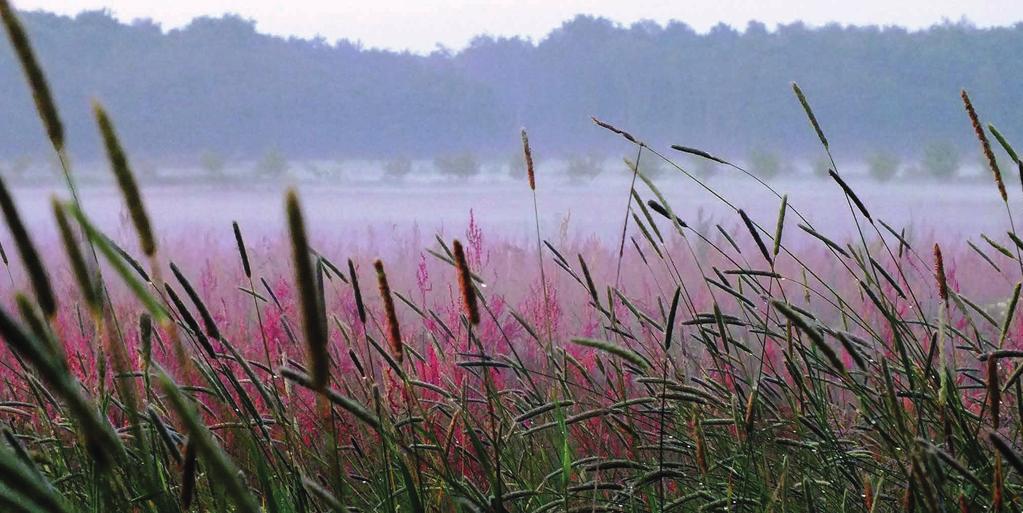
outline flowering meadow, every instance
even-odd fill
[[[1018,319],[1023,242],[1017,235],[1018,171],[999,168],[995,150],[1023,169],[1009,141],[992,125],[985,125],[964,90],[960,101],[992,173],[991,201],[1005,206],[1005,231],[935,242],[871,214],[869,197],[859,197],[833,161],[824,120],[818,120],[803,90],[793,83],[793,107],[807,114],[807,136],[819,139],[841,201],[831,207],[847,218],[853,237],[829,235],[781,191],[721,156],[689,147],[654,148],[624,128],[594,118],[595,129],[634,150],[631,186],[621,191],[622,217],[613,240],[541,229],[544,206],[534,200],[545,179],[523,130],[522,195],[532,195],[534,208],[521,214],[536,225],[535,239],[516,241],[488,231],[472,212],[457,233],[409,232],[387,243],[316,236],[317,211],[305,209],[294,188],[282,193],[287,230],[247,238],[247,227],[236,223],[204,234],[171,232],[153,224],[112,120],[98,102],[92,110],[128,215],[121,231],[105,234],[91,219],[78,190],[58,111],[13,10],[0,0],[0,15],[23,67],[67,188],[52,200],[53,225],[46,232],[23,223],[17,199],[0,180],[0,206],[8,232],[1,257],[8,279],[0,303],[0,508],[18,512],[243,512],[410,511],[561,512],[730,511],[1020,511],[1023,468],[1021,446],[1023,326]],[[728,219],[697,223],[681,217],[639,164],[646,158],[662,162],[730,214]],[[676,162],[678,156],[707,160],[775,197],[778,216],[753,218],[738,206],[739,190],[716,190]]]

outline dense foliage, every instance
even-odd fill
[[[123,24],[98,11],[71,18],[36,12],[23,16],[69,125],[69,145],[82,156],[98,155],[86,105],[95,97],[105,102],[124,128],[126,142],[139,157],[197,156],[209,150],[230,158],[262,155],[276,148],[290,159],[312,157],[433,157],[470,151],[489,158],[511,156],[518,127],[528,126],[549,156],[602,149],[600,136],[584,126],[594,114],[661,138],[652,142],[683,142],[741,155],[754,148],[786,148],[787,159],[811,152],[785,90],[794,79],[815,96],[822,115],[832,121],[828,131],[843,150],[860,155],[878,151],[919,159],[929,144],[961,144],[969,138],[954,103],[960,87],[973,90],[981,109],[1003,122],[1006,135],[1023,133],[1023,120],[1008,113],[1023,101],[1017,78],[1023,71],[1023,38],[1023,25],[980,30],[962,22],[914,32],[898,28],[784,25],[773,29],[754,23],[740,31],[721,25],[702,35],[682,23],[620,26],[604,19],[577,17],[539,41],[480,37],[460,51],[438,51],[424,56],[367,49],[348,41],[282,39],[257,33],[253,23],[236,17],[197,19],[185,28],[166,32],[150,22]],[[0,143],[0,161],[42,152],[27,92],[5,42],[0,50],[0,108],[5,114],[5,136]]]

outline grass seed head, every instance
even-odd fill
[[[964,88],[961,92],[961,98],[965,109],[970,120],[976,136],[981,146],[982,152],[987,162],[992,174],[1000,195],[1003,201],[1007,201],[1007,193],[998,164],[983,126],[968,94]]]
[[[458,283],[464,309],[470,324],[475,325],[479,324],[480,318],[477,302],[470,269],[464,251],[463,246],[459,240],[454,240],[453,245],[453,253],[456,269],[458,276]]]
[[[940,299],[947,304],[949,296],[945,269],[941,249],[939,244],[935,243],[933,249],[933,255],[936,281]]]
[[[74,233],[66,212],[63,206],[55,196],[51,200],[51,204],[61,238],[70,263],[72,271],[86,305],[94,315],[99,315],[101,304],[101,296],[99,290],[90,276],[89,270],[82,252],[79,242]]]
[[[987,360],[987,389],[991,418],[992,427],[996,430],[999,428],[1000,420],[1001,390],[1000,381],[998,371],[998,358],[992,357]]]
[[[246,278],[251,278],[252,274],[249,260],[245,244],[240,229],[239,225],[235,220],[232,224],[234,234],[240,258],[242,262],[243,268]]]
[[[844,192],[865,218],[872,222],[872,218],[869,212],[866,208],[865,205],[854,191],[834,169],[829,169],[828,172],[830,177],[842,188]]]
[[[20,215],[8,190],[4,181],[0,178],[0,207],[26,270],[37,301],[44,314],[50,319],[56,314],[57,304],[51,285],[50,280],[42,261],[23,223]]]
[[[769,265],[773,266],[773,259],[764,242],[760,235],[758,230],[752,221],[745,212],[745,211],[739,208],[738,212],[743,222],[754,240],[762,255]]]
[[[293,262],[296,282],[300,298],[300,306],[303,318],[303,324],[307,346],[307,355],[311,381],[314,388],[322,388],[327,385],[330,359],[327,348],[326,324],[321,317],[322,308],[320,295],[318,291],[302,214],[297,193],[291,188],[286,195],[286,209],[291,241]]]
[[[400,329],[390,287],[388,281],[383,262],[379,259],[374,262],[374,267],[377,273],[379,292],[384,306],[386,321],[386,333],[389,346],[394,357],[400,364],[403,360],[404,356],[404,349],[401,337]]]
[[[617,134],[621,136],[630,142],[643,146],[644,144],[639,141],[631,134],[595,117],[591,117],[592,122],[600,127]]]
[[[38,114],[45,128],[49,139],[57,152],[62,152],[64,147],[64,130],[46,79],[37,61],[33,50],[23,28],[12,7],[7,0],[0,0],[0,17],[6,29],[10,41],[21,64],[26,78],[30,87]]]
[[[349,279],[353,290],[354,298],[356,303],[358,316],[361,323],[366,324],[366,310],[354,263],[350,258],[348,261]]]
[[[825,149],[829,149],[829,143],[810,105],[803,92],[797,83],[793,82],[791,86],[810,123]]]
[[[156,243],[148,216],[144,207],[138,187],[130,168],[127,159],[108,114],[99,103],[94,103],[93,108],[95,117],[105,145],[108,158],[120,189],[124,197],[132,221],[138,235],[141,249],[146,256],[153,257],[156,251]]]
[[[869,476],[865,476],[863,480],[863,485],[864,491],[863,493],[865,509],[869,512],[873,511],[873,501],[874,497],[872,483]]]
[[[533,155],[530,146],[526,130],[523,128],[521,131],[521,137],[525,163],[526,164],[527,176],[530,189],[535,191],[536,187]]]

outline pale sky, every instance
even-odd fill
[[[749,20],[760,20],[769,26],[799,20],[815,26],[834,21],[844,24],[895,24],[913,28],[927,27],[944,19],[955,21],[965,17],[979,26],[1010,25],[1023,20],[1023,0],[597,0],[201,0],[13,0],[19,9],[42,9],[63,14],[74,14],[83,10],[108,9],[123,22],[143,17],[153,19],[167,29],[180,27],[196,16],[235,13],[255,20],[259,31],[273,34],[306,37],[322,36],[329,41],[346,38],[371,47],[428,52],[439,44],[459,50],[476,34],[521,35],[537,40],[577,13],[599,15],[627,24],[642,19],[650,19],[663,23],[676,18],[702,32],[721,21],[742,29]]]

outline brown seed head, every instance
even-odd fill
[[[944,266],[942,253],[939,245],[936,243],[933,249],[934,264],[939,296],[942,301],[947,303],[948,299],[948,291],[946,275]]]
[[[750,392],[748,398],[744,416],[744,423],[747,434],[751,432],[754,419],[755,407],[758,390],[755,386]]]
[[[464,308],[470,324],[475,325],[479,324],[480,318],[475,291],[473,286],[471,273],[467,262],[462,244],[459,240],[454,240],[453,245],[453,252],[456,268],[458,275],[458,282]]]
[[[521,135],[524,157],[526,165],[528,182],[531,190],[536,190],[534,163],[533,157],[526,130],[523,128],[521,131]]]
[[[644,146],[644,144],[639,141],[629,133],[614,126],[595,117],[591,117],[591,120],[598,126],[621,136],[630,142]]]
[[[696,466],[702,475],[706,475],[708,468],[706,460],[706,454],[705,441],[700,424],[699,418],[694,418],[693,425],[693,436],[696,441],[695,455],[696,461]]]
[[[872,487],[872,483],[869,476],[865,476],[863,481],[864,481],[863,487],[864,489],[864,501],[866,510],[869,512],[873,510],[873,500],[874,496]]]
[[[990,145],[989,140],[966,90],[961,90],[961,98],[978,140],[980,142],[983,153],[993,174],[996,185],[1003,201],[1007,201],[1007,194],[1000,170]]]
[[[403,353],[404,353],[400,330],[391,292],[382,261],[378,259],[374,263],[378,279],[379,292],[384,304],[387,328],[387,337],[390,348],[396,360],[400,363],[403,361]]]

